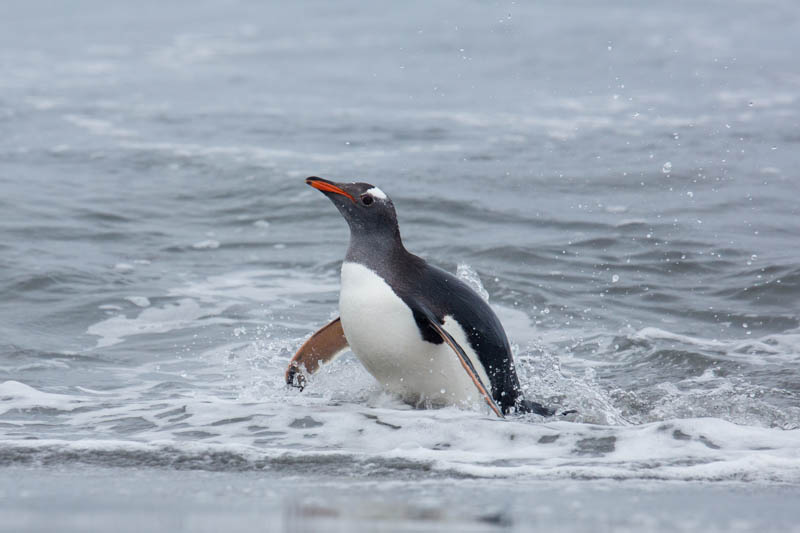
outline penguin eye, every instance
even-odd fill
[[[370,195],[363,195],[361,198],[363,204],[367,206],[371,205],[372,204],[374,200],[372,196]]]

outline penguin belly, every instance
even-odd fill
[[[457,356],[446,343],[434,344],[424,340],[410,308],[377,273],[359,263],[345,262],[342,267],[340,302],[341,325],[351,350],[366,368],[385,389],[402,397],[404,401],[413,405],[456,405],[470,407],[483,403],[480,393],[462,366]],[[462,346],[485,385],[489,384],[488,376],[459,324],[448,315],[442,327]]]

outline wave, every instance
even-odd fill
[[[570,404],[586,412],[580,416],[589,417],[598,410],[614,425],[547,420],[531,415],[499,420],[481,413],[457,409],[415,410],[378,391],[365,371],[353,360],[336,363],[315,376],[308,390],[301,393],[281,387],[280,361],[270,360],[266,366],[240,350],[254,348],[244,343],[221,351],[241,357],[253,381],[251,385],[238,378],[238,394],[231,398],[232,391],[163,386],[169,382],[135,379],[136,385],[104,392],[81,388],[70,394],[45,392],[12,380],[0,384],[0,397],[4,411],[0,432],[0,465],[88,464],[102,466],[223,471],[267,470],[294,475],[312,470],[317,474],[344,475],[349,477],[402,476],[407,478],[452,477],[547,479],[646,479],[669,480],[800,482],[799,429],[783,429],[738,424],[719,419],[691,416],[706,401],[732,406],[731,397],[714,394],[691,396],[681,409],[672,396],[654,402],[655,421],[637,424],[612,417],[625,404],[612,393],[605,396],[588,377],[550,385],[556,390],[570,389]],[[546,383],[528,382],[538,393],[546,393]],[[162,376],[169,372],[166,361],[157,363]],[[141,369],[142,376],[153,376],[154,365]],[[525,375],[530,356],[519,361]],[[252,374],[253,364],[260,365],[261,377]],[[659,332],[644,332],[650,338]]]
[[[286,389],[280,376],[293,349],[319,319],[315,311],[297,311],[298,301],[335,293],[337,284],[332,272],[253,270],[189,281],[169,291],[126,300],[85,331],[97,340],[98,354],[114,345],[137,346],[134,337],[169,333],[171,339],[208,326],[232,336],[203,350],[192,349],[192,359],[159,357],[148,363],[115,368],[117,382],[102,392],[63,383],[54,389],[29,372],[25,384],[13,379],[0,384],[0,464],[80,464],[222,471],[268,470],[296,475],[311,470],[318,474],[420,478],[428,476],[551,479],[635,479],[800,482],[800,459],[797,455],[799,409],[791,405],[798,395],[775,371],[760,377],[764,368],[790,370],[796,363],[797,334],[791,332],[735,341],[700,338],[650,327],[611,336],[605,331],[575,339],[574,330],[545,331],[532,326],[532,317],[522,309],[500,305],[497,312],[517,340],[528,339],[529,345],[517,351],[518,370],[530,398],[578,409],[579,415],[566,422],[528,416],[499,421],[479,413],[455,409],[413,410],[384,394],[359,363],[347,354],[315,375],[304,393]],[[460,275],[485,294],[478,272],[460,264]],[[270,301],[269,319],[254,305]],[[9,367],[5,375],[19,375],[18,369]]]
[[[366,478],[402,473],[406,478],[455,477],[545,479],[629,479],[800,483],[800,459],[797,455],[797,432],[739,426],[715,419],[671,420],[630,427],[618,428],[561,422],[534,424],[517,421],[503,422],[461,414],[374,410],[367,416],[357,408],[316,413],[292,420],[283,429],[296,435],[272,446],[166,440],[143,442],[107,439],[61,440],[0,440],[0,466],[85,464],[116,467],[144,467],[183,470],[234,471],[268,471],[297,475],[312,470],[318,475],[343,475]]]

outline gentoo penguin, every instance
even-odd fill
[[[305,381],[299,367],[311,373],[348,347],[376,379],[388,390],[401,396],[406,402],[417,405],[470,405],[484,401],[499,418],[512,411],[550,416],[554,410],[523,398],[508,340],[500,321],[487,303],[464,282],[407,251],[402,242],[393,203],[380,188],[364,183],[336,183],[316,177],[308,177],[306,183],[324,193],[334,204],[350,226],[350,243],[341,271],[340,316],[322,328],[303,344],[292,359],[286,372],[286,383],[303,388]]]

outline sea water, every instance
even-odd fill
[[[800,16],[794,2],[521,3],[504,1],[377,4],[346,2],[264,3],[233,1],[111,3],[85,0],[74,4],[5,1],[0,24],[0,518],[12,529],[106,529],[123,518],[152,529],[332,528],[543,528],[661,530],[797,529],[800,474],[800,75],[796,62]],[[579,412],[567,420],[525,416],[499,421],[486,412],[413,409],[386,394],[350,353],[323,368],[303,392],[285,387],[282,373],[295,350],[314,330],[337,315],[339,268],[349,239],[346,225],[328,200],[302,182],[307,175],[377,184],[394,199],[407,248],[463,278],[490,300],[508,332],[528,398]]]

